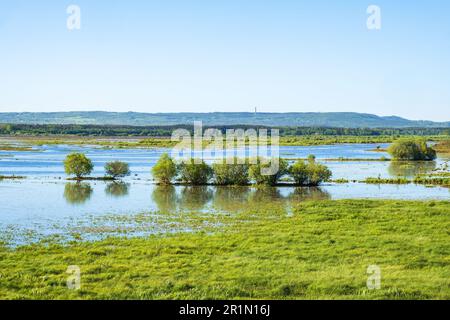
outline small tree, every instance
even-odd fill
[[[293,164],[289,169],[289,172],[292,177],[297,185],[307,185],[309,182],[308,166],[304,161],[300,160],[299,160]]]
[[[423,161],[431,161],[436,159],[436,151],[427,145],[426,139],[417,138],[415,139],[403,139],[396,141],[390,145],[388,149],[388,153],[392,156],[394,160],[400,160]]]
[[[249,173],[250,178],[258,185],[269,185],[271,186],[276,185],[279,179],[288,172],[288,164],[286,160],[279,158],[278,161],[278,170],[274,173],[270,175],[264,174],[263,169],[269,169],[276,159],[272,159],[269,161],[262,162],[260,158],[258,158],[257,163],[250,166]]]
[[[89,175],[92,171],[94,167],[92,161],[83,154],[81,153],[72,153],[67,156],[64,162],[65,173],[68,175],[75,175],[77,179],[79,179],[84,176]]]
[[[105,168],[106,174],[114,178],[119,178],[124,177],[130,175],[130,172],[128,163],[123,162],[119,161],[112,161],[114,162],[110,162],[106,163]]]
[[[308,166],[308,175],[309,183],[307,183],[311,186],[317,186],[321,183],[330,179],[332,175],[332,172],[324,165],[317,163],[313,162],[315,163],[309,163]]]
[[[310,186],[317,186],[324,181],[328,180],[332,177],[332,172],[324,165],[317,163],[314,156],[309,156],[307,162],[300,160],[295,163],[289,168],[289,172],[297,185]]]
[[[203,185],[207,184],[212,176],[213,172],[211,167],[207,165],[204,161],[197,163],[194,159],[190,159],[182,162],[178,165],[178,169],[180,174],[181,181],[194,185]]]
[[[152,169],[152,173],[154,178],[161,184],[167,185],[171,184],[172,179],[177,175],[177,170],[176,165],[170,156],[166,153],[163,153],[160,158],[153,168]]]
[[[248,172],[249,170],[249,165],[246,163],[239,163],[238,159],[234,158],[232,164],[229,160],[228,163],[219,162],[212,165],[214,175],[215,183],[219,185],[247,185],[249,182]]]

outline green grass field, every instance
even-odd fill
[[[15,299],[267,299],[450,299],[450,201],[415,202],[409,201],[332,200],[297,203],[288,211],[275,202],[267,202],[233,215],[212,214],[207,216],[191,213],[188,217],[208,226],[203,232],[154,236],[149,238],[112,238],[97,242],[82,242],[63,245],[45,243],[12,249],[4,246],[0,248],[0,298]],[[70,264],[81,267],[81,289],[77,291],[67,289],[67,268]],[[378,265],[381,270],[381,290],[369,290],[366,286],[368,265]]]

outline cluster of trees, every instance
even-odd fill
[[[83,153],[73,153],[68,155],[64,161],[64,165],[65,171],[67,175],[75,175],[76,179],[81,179],[84,177],[90,175],[94,168],[93,162]],[[119,161],[114,161],[106,163],[105,167],[105,171],[108,176],[114,179],[124,177],[130,175],[129,165],[127,163]]]
[[[425,139],[415,138],[404,138],[396,141],[389,146],[388,151],[394,160],[426,161],[430,161],[435,160],[437,156],[435,150],[427,145],[427,141]]]
[[[278,171],[271,175],[264,175],[262,170],[270,167],[270,162],[263,161],[259,159],[253,164],[249,164],[248,159],[239,159],[235,158],[227,163],[221,162],[215,163],[211,166],[200,160],[191,159],[177,163],[167,154],[163,154],[152,169],[153,176],[159,184],[171,184],[174,179],[186,184],[195,185],[203,185],[207,184],[211,181],[217,185],[248,185],[252,180],[255,184],[262,185],[275,185],[280,182],[281,178],[285,176],[291,177],[298,186],[316,186],[323,182],[331,178],[332,172],[325,166],[316,162],[314,156],[310,156],[307,161],[299,160],[290,166],[287,161],[283,159],[279,159]]]
[[[158,137],[170,137],[175,129],[185,129],[189,131],[193,134],[193,125],[143,126],[99,125],[55,124],[42,124],[38,125],[28,124],[0,124],[0,135],[29,135],[33,136],[48,135],[67,135],[90,136],[135,136]],[[394,136],[415,135],[419,136],[434,135],[450,135],[450,128],[352,128],[320,127],[276,126],[280,131],[280,136],[304,136],[313,135],[336,136]],[[258,130],[264,128],[269,129],[272,127],[260,125],[214,125],[213,128],[218,128],[224,135],[227,129],[246,129],[250,128]]]
[[[276,185],[282,177],[289,176],[293,179],[296,185],[303,186],[317,186],[322,182],[330,179],[332,174],[330,170],[325,166],[316,162],[314,156],[309,156],[308,161],[299,160],[290,166],[286,160],[282,159],[278,159],[278,169],[273,175],[268,175],[264,174],[264,169],[270,168],[272,162],[257,159],[256,163],[250,164],[248,159],[241,159],[235,158],[227,163],[220,162],[215,163],[211,166],[200,160],[191,159],[177,163],[165,152],[160,158],[156,164],[152,169],[153,176],[159,184],[166,185],[170,185],[175,178],[184,183],[192,185],[205,185],[212,181],[218,185],[248,185],[252,180],[255,184],[262,185]],[[68,155],[64,161],[64,167],[67,175],[73,175],[80,180],[91,174],[94,168],[92,160],[82,153],[73,153]],[[105,164],[105,171],[108,177],[114,179],[124,177],[130,175],[129,164],[119,161],[112,161]]]

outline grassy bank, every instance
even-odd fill
[[[189,217],[200,221],[211,220],[204,232],[131,239],[112,238],[99,242],[74,243],[67,246],[52,244],[41,244],[14,249],[0,248],[0,297],[9,299],[26,298],[33,299],[56,298],[97,299],[236,299],[245,298],[302,299],[308,298],[355,299],[450,299],[450,244],[449,239],[450,221],[449,202],[377,201],[357,200],[296,203],[289,215],[275,202],[266,202],[235,215],[210,215],[206,218],[195,213]],[[68,265],[78,265],[81,269],[81,291],[68,290],[66,286]],[[366,271],[369,264],[381,267],[381,290],[368,290],[366,286],[367,276]]]

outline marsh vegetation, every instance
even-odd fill
[[[448,233],[450,227],[449,202],[441,202],[344,200],[346,201],[297,202],[288,216],[275,202],[249,208],[236,215],[212,215],[186,214],[181,217],[192,226],[202,226],[202,231],[136,238],[111,238],[94,242],[76,242],[67,245],[47,244],[20,247],[14,250],[0,247],[0,266],[2,283],[0,296],[9,299],[272,299],[450,299],[447,259],[449,250]],[[80,291],[66,290],[67,265],[79,265],[82,271],[82,286]],[[380,290],[367,290],[367,266],[377,263],[382,269],[382,286]],[[144,216],[140,216],[141,224],[145,224]]]
[[[1,181],[2,201],[7,204],[0,219],[1,239],[0,254],[1,296],[9,298],[193,298],[270,298],[277,299],[320,298],[387,298],[412,299],[449,298],[448,281],[445,261],[448,250],[448,202],[449,190],[442,187],[426,188],[428,184],[449,178],[445,159],[438,158],[434,161],[374,161],[370,151],[378,145],[339,145],[323,147],[280,147],[280,155],[294,159],[280,162],[283,175],[262,179],[249,173],[265,164],[238,163],[229,167],[210,158],[195,169],[189,162],[182,168],[166,154],[167,150],[121,149],[50,145],[34,151],[13,151],[15,156],[2,158],[0,169],[7,175],[27,175],[29,179]],[[375,263],[383,268],[383,290],[368,291],[365,286],[367,266]],[[79,292],[66,290],[67,267],[71,264],[81,265],[84,284]],[[78,181],[64,182],[64,157],[74,153],[85,155],[76,157],[84,166],[71,162],[71,175]],[[377,179],[398,179],[395,184],[380,185]],[[335,199],[373,197],[380,200],[337,200]],[[373,184],[357,183],[371,176],[376,177]],[[400,199],[419,199],[423,201],[384,200],[396,197]],[[380,158],[389,156],[380,151]],[[321,184],[319,188],[305,185]],[[316,158],[306,156],[315,152]],[[335,180],[331,183],[330,170]],[[152,178],[160,184],[154,185]]]

